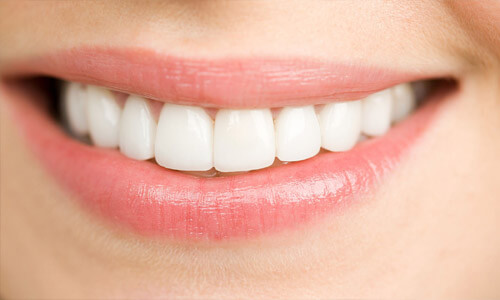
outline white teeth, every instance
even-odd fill
[[[215,123],[204,108],[200,107],[169,104],[163,104],[157,125],[155,119],[159,102],[153,102],[132,94],[126,99],[123,110],[110,90],[95,86],[87,86],[77,83],[65,83],[62,92],[62,110],[71,132],[80,137],[89,134],[91,140],[96,146],[110,148],[118,147],[125,156],[138,160],[146,160],[154,158],[158,164],[166,168],[183,171],[209,171],[216,175],[216,170],[220,172],[242,172],[265,168],[274,164],[276,156],[281,162],[293,162],[307,159],[318,154],[321,148],[330,151],[338,152],[350,150],[358,143],[370,137],[384,135],[389,129],[392,122],[398,122],[406,118],[415,108],[417,102],[415,86],[408,83],[398,85],[371,95],[364,99],[355,101],[335,102],[327,104],[316,114],[316,106],[283,107],[274,121],[271,109],[221,109],[215,114]]]
[[[357,142],[359,138],[361,130],[362,110],[362,104],[360,100],[356,101],[353,101],[334,103],[326,105],[319,114],[322,138],[322,147],[331,151],[346,151],[351,149]]]
[[[66,83],[64,87],[63,102],[63,108],[69,126],[71,130],[74,134],[80,135],[84,135],[88,133],[88,126],[86,110],[86,103],[87,95],[85,89],[80,83]]]
[[[132,95],[128,97],[125,103],[120,122],[119,137],[119,143],[120,151],[127,156],[139,160],[146,160],[154,157],[154,147],[156,127],[156,123],[153,117],[149,106],[145,99],[138,96]]]
[[[396,86],[392,88],[393,96],[394,96],[392,108],[392,121],[397,122],[402,120],[408,116],[413,110],[416,104],[416,98],[413,89],[409,83],[404,83],[406,84],[401,84]]]
[[[363,133],[369,136],[379,136],[385,134],[388,130],[390,128],[391,120],[392,94],[390,89],[386,89],[369,96],[362,101],[362,125],[361,129]]]
[[[259,109],[237,110],[220,109],[216,116],[214,134],[214,165],[216,169],[222,172],[231,172],[246,171],[268,167],[273,164],[275,156],[275,136],[272,115],[270,109]]]
[[[106,89],[94,86],[88,86],[87,91],[88,95],[87,102],[88,125],[89,125],[90,136],[92,140],[97,146],[104,147],[113,148],[118,146],[118,135],[121,110],[110,91]]]
[[[158,125],[155,149],[156,160],[158,164],[167,168],[178,170],[191,171],[205,171],[213,168],[213,121],[207,114],[204,109],[199,107],[165,104],[161,111]]]
[[[301,107],[287,107],[283,108],[275,122],[276,146],[276,156],[282,161],[300,161],[311,157],[315,155],[319,152],[321,145],[321,136],[319,124],[316,115],[314,105]]]

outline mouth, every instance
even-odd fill
[[[187,240],[222,240],[253,237],[301,227],[339,211],[375,192],[399,163],[410,158],[411,150],[436,116],[439,108],[459,90],[458,80],[450,74],[432,74],[391,71],[379,68],[337,64],[307,60],[253,59],[191,60],[139,50],[82,48],[17,63],[5,69],[1,88],[9,107],[29,146],[53,175],[88,210],[97,214],[108,223],[140,234]]]

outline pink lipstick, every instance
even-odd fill
[[[33,103],[43,102],[42,95],[35,95],[15,84],[4,82],[2,88],[11,111],[30,147],[59,182],[71,192],[87,210],[96,213],[109,223],[130,229],[140,234],[187,240],[224,240],[236,238],[249,238],[295,228],[338,212],[377,190],[387,176],[409,153],[434,117],[446,97],[438,93],[414,114],[393,128],[385,135],[359,144],[349,151],[340,153],[322,153],[307,160],[233,176],[210,178],[201,178],[163,168],[150,162],[132,160],[111,149],[99,149],[73,140],[41,109]],[[300,60],[289,61],[265,59],[235,59],[216,61],[192,60],[170,57],[142,50],[100,50],[85,48],[28,60],[11,66],[3,71],[10,77],[33,75],[48,75],[79,82],[96,84],[165,101],[222,107],[249,107],[293,105],[355,99],[398,83],[425,77],[430,74],[415,74]]]

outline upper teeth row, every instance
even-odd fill
[[[416,103],[414,92],[410,84],[401,84],[373,94],[362,100],[343,102],[337,102],[325,105],[321,108],[312,106],[285,107],[279,112],[274,120],[270,109],[221,109],[217,111],[214,121],[202,107],[178,105],[167,103],[163,105],[157,122],[150,105],[150,101],[135,95],[129,95],[122,109],[111,91],[97,86],[85,86],[78,83],[66,83],[63,96],[65,117],[72,132],[78,135],[89,134],[94,144],[101,147],[119,148],[122,153],[129,157],[140,160],[155,158],[158,164],[167,168],[186,171],[204,171],[213,168],[221,172],[232,172],[253,170],[267,167],[273,164],[275,157],[282,161],[297,161],[307,159],[319,153],[321,147],[330,151],[348,151],[359,141],[361,135],[374,136],[383,135],[390,127],[391,123],[405,118],[414,108]]]

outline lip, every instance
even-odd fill
[[[82,144],[67,136],[60,127],[33,103],[43,102],[42,96],[3,81],[1,86],[14,120],[18,123],[28,145],[40,159],[55,178],[75,196],[85,208],[96,213],[112,224],[116,224],[147,236],[161,236],[184,240],[224,240],[236,238],[252,238],[260,235],[298,227],[327,215],[338,212],[377,190],[385,178],[402,160],[423,133],[446,98],[437,95],[406,120],[392,128],[386,135],[360,143],[350,151],[339,153],[323,153],[307,160],[235,176],[212,178],[201,178],[166,169],[152,163],[132,160],[123,156],[117,150],[102,149]],[[53,68],[48,68],[51,60],[32,65],[31,74],[47,74],[116,88],[126,86],[134,80],[136,75],[124,75],[123,70],[133,65],[122,66],[106,52],[97,52],[89,60],[113,59],[101,71],[99,66],[85,75],[90,69],[87,61],[73,62],[63,55],[59,64],[55,63]],[[214,80],[220,87],[192,92],[182,88],[175,89],[176,85],[193,77],[189,74],[181,78],[161,77],[166,87],[157,86],[158,80],[152,85],[146,84],[147,79],[131,85],[134,91],[150,90],[146,95],[187,95],[199,97],[194,100],[212,104],[229,103],[229,98],[216,98],[222,90],[232,90],[217,74]],[[336,84],[338,93],[329,95],[353,95],[361,90],[354,88],[354,80],[363,77],[364,71],[360,73],[349,73]],[[404,81],[408,76],[398,77],[392,73],[373,81],[369,89],[380,89],[391,83]],[[150,71],[155,61],[152,57],[135,59],[148,61],[147,66],[135,65],[137,71],[152,77],[161,74]],[[267,100],[276,104],[285,101],[282,95],[291,95],[291,90],[278,95],[272,93],[273,87],[267,87]],[[18,64],[15,72],[11,69],[10,74],[28,74],[27,64]],[[101,79],[111,74],[113,67],[116,73],[115,81]],[[242,86],[238,86],[235,93],[244,98]],[[310,84],[302,92],[301,97],[311,92]],[[215,64],[210,62],[209,66],[195,65],[195,69],[207,68]],[[240,65],[253,64],[261,60],[249,62],[242,61]],[[282,61],[273,64],[282,66]],[[234,80],[244,80],[240,77]]]
[[[118,91],[139,95],[160,101],[171,101],[182,104],[222,108],[233,108],[278,107],[294,105],[322,104],[337,101],[357,100],[378,91],[400,83],[436,77],[444,77],[445,74],[435,74],[390,70],[374,66],[367,67],[350,63],[335,63],[316,60],[295,58],[291,59],[261,58],[246,59],[236,58],[214,59],[198,59],[174,57],[139,48],[125,48],[81,47],[14,62],[3,68],[2,73],[9,76],[40,75],[52,76],[66,80],[105,86]]]

